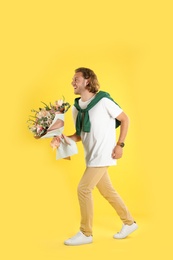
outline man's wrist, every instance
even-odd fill
[[[118,145],[123,148],[125,145],[125,143],[123,142],[119,142],[118,140],[117,145]]]

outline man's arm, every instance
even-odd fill
[[[74,141],[76,142],[81,141],[81,137],[79,136],[75,133],[73,135],[67,136],[70,138]]]
[[[117,145],[115,147],[113,150],[112,154],[112,158],[117,159],[121,158],[123,153],[123,148],[119,145],[118,144],[120,143],[124,143],[128,130],[129,124],[129,119],[127,115],[123,112],[116,118],[120,121],[121,121],[120,130],[119,139],[118,137]]]

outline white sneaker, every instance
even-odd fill
[[[138,225],[134,222],[133,224],[129,225],[127,225],[123,224],[123,226],[120,232],[119,232],[113,236],[113,238],[118,239],[122,239],[126,237],[133,232],[138,228]]]
[[[79,245],[88,244],[93,242],[93,237],[91,236],[85,236],[80,230],[76,235],[71,238],[67,239],[69,240],[64,241],[65,246],[66,245],[73,246]]]

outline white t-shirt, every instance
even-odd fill
[[[81,131],[81,139],[84,147],[85,155],[85,159],[87,167],[102,167],[107,166],[116,165],[116,160],[112,158],[111,154],[116,143],[115,119],[119,115],[120,115],[123,110],[117,105],[109,99],[104,97],[92,108],[88,111],[91,125],[91,128],[89,133]],[[79,106],[84,110],[87,106],[95,96],[89,100],[85,102],[79,100]],[[73,106],[72,110],[74,122],[76,122],[76,118],[79,111]]]

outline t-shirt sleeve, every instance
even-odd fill
[[[72,108],[72,113],[74,125],[76,124],[76,120],[78,112],[78,111],[75,107],[74,105]]]
[[[105,107],[109,114],[112,118],[116,118],[124,111],[118,106],[120,105],[118,105],[111,100],[107,98],[103,98],[103,102]]]

